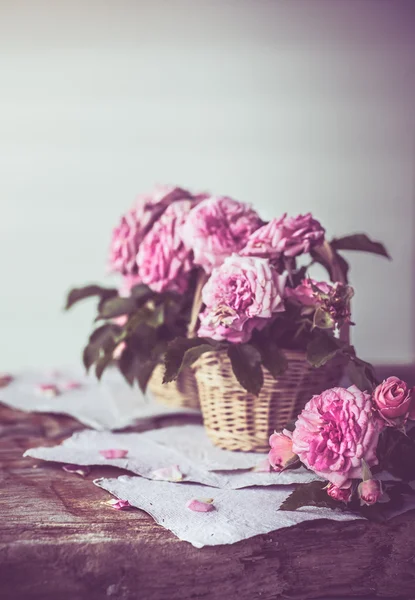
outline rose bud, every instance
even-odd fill
[[[272,434],[269,441],[271,448],[268,457],[269,462],[272,468],[277,471],[283,470],[296,455],[293,451],[292,448],[293,443],[291,438],[292,434],[287,429],[282,432]]]
[[[351,500],[352,494],[351,481],[348,486],[349,487],[344,487],[340,488],[335,485],[331,483],[327,486],[327,494],[335,500],[340,501],[347,503]]]
[[[379,501],[383,493],[381,481],[373,479],[369,479],[361,482],[358,487],[358,494],[362,504],[368,505],[372,505]]]
[[[392,375],[375,388],[373,395],[373,400],[381,417],[391,426],[399,426],[409,418],[413,418],[415,407],[415,396],[413,388],[409,388],[405,382]]]

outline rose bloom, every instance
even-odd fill
[[[287,430],[282,430],[284,431],[272,434],[269,440],[271,448],[268,457],[269,462],[273,469],[277,471],[280,471],[286,467],[290,460],[291,460],[296,456],[292,449],[293,445],[291,432]]]
[[[221,267],[215,269],[202,291],[202,298],[206,308],[200,317],[201,324],[198,333],[199,337],[208,337],[218,340],[226,340],[236,343],[243,343],[249,340],[254,328],[260,329],[268,323],[274,313],[284,311],[283,296],[285,277],[279,275],[267,259],[244,257],[235,254],[225,259]]]
[[[370,395],[360,391],[355,385],[346,389],[338,387],[327,390],[311,399],[306,405],[296,422],[293,434],[293,450],[307,467],[323,478],[340,488],[344,487],[349,479],[362,478],[362,458],[369,467],[378,464],[376,453],[379,435],[385,425],[374,411]]]
[[[351,500],[352,495],[352,491],[351,486],[352,482],[350,481],[341,488],[337,487],[335,484],[330,483],[327,488],[327,494],[335,500],[340,501],[347,503]]]
[[[311,249],[323,243],[324,239],[325,231],[319,222],[312,217],[311,213],[294,217],[288,217],[286,213],[279,219],[275,218],[265,225],[254,232],[249,238],[245,247],[241,254],[253,256],[266,257],[272,260],[278,259],[281,256],[290,257],[294,257],[306,252],[310,252]]]
[[[188,216],[193,204],[192,200],[183,200],[175,202],[168,207],[146,236],[140,246],[137,257],[137,265],[142,282],[147,285],[155,292],[161,292],[168,290],[184,293],[188,285],[189,274],[193,266],[192,253],[186,249],[178,232]]]
[[[409,418],[415,421],[415,388],[409,388],[405,382],[392,375],[376,387],[373,393],[373,399],[380,415],[386,422],[389,426],[399,426]]]
[[[379,501],[383,493],[382,485],[380,481],[373,479],[369,479],[360,483],[358,487],[358,494],[362,504],[368,505],[372,505]]]
[[[185,246],[194,253],[194,262],[202,267],[209,275],[214,268],[220,266],[226,257],[242,249],[246,244],[249,235],[263,223],[255,211],[247,205],[227,197],[211,197],[202,201],[192,210],[183,227],[181,233]]]
[[[191,194],[187,190],[172,186],[157,186],[151,193],[140,195],[133,206],[121,219],[118,225],[114,228],[110,247],[109,266],[110,270],[126,276],[136,276],[138,272],[136,258],[139,247],[144,237],[164,211],[172,202],[191,198]]]

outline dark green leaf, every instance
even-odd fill
[[[290,511],[294,511],[304,506],[312,506],[345,510],[346,506],[343,502],[337,501],[332,498],[328,495],[326,490],[327,482],[315,481],[310,483],[299,485],[282,504],[278,510]]]
[[[98,319],[108,319],[131,314],[136,308],[136,303],[134,299],[130,297],[126,298],[117,297],[115,298],[111,298],[103,303],[100,309]]]
[[[111,323],[107,323],[94,330],[94,332],[90,335],[89,342],[91,344],[99,344],[109,337],[114,338],[121,334],[121,329],[118,325]]]
[[[338,281],[346,284],[348,281],[348,274],[349,266],[346,260],[339,254],[336,251],[327,241],[323,244],[313,249],[310,253],[314,261],[325,267],[332,282]]]
[[[195,361],[202,353],[213,350],[215,345],[204,338],[186,338],[177,338],[168,344],[164,359],[165,369],[163,383],[167,383],[176,379],[181,369],[184,365],[188,365]]]
[[[341,351],[341,344],[339,340],[332,336],[327,334],[320,330],[314,330],[312,338],[307,347],[307,361],[313,366],[317,368],[321,367],[334,357],[337,353]]]
[[[68,292],[65,308],[66,311],[70,308],[76,303],[82,300],[90,297],[97,296],[102,299],[109,299],[114,297],[118,295],[118,290],[111,288],[104,288],[98,285],[93,284],[84,287],[72,289],[69,293]]]
[[[235,376],[243,388],[254,395],[258,396],[263,384],[263,373],[261,363],[261,354],[255,347],[249,344],[231,344],[228,349],[228,355],[230,359]]]
[[[377,451],[379,458],[382,462],[382,467],[394,476],[408,482],[415,480],[415,441],[398,430],[388,426],[381,434],[379,447]]]
[[[86,371],[89,371],[90,367],[95,363],[98,358],[100,354],[99,346],[94,345],[89,343],[84,349],[82,358]]]
[[[362,391],[372,391],[377,384],[375,373],[372,365],[354,356],[349,362],[347,366],[347,373],[352,383],[358,387]]]
[[[355,234],[331,240],[331,246],[336,250],[353,250],[377,254],[390,259],[390,257],[386,249],[382,243],[373,241],[365,234]]]
[[[276,379],[282,375],[286,370],[288,366],[288,362],[284,352],[282,351],[274,341],[268,338],[261,337],[255,345],[260,353],[263,366],[270,372],[274,379]]]
[[[152,297],[156,295],[147,285],[143,284],[141,284],[134,286],[131,290],[130,295],[137,300],[147,300]]]
[[[112,352],[108,352],[105,354],[101,354],[100,358],[98,358],[98,359],[95,366],[95,374],[98,380],[100,380],[105,370],[111,363],[113,359],[112,354]]]

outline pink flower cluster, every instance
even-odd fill
[[[415,419],[415,388],[410,389],[405,382],[395,377],[390,377],[381,384],[377,386],[372,395],[361,391],[354,385],[346,389],[338,387],[327,390],[319,395],[312,397],[298,417],[293,432],[285,430],[281,433],[274,433],[270,439],[269,463],[276,470],[282,470],[296,458],[322,478],[328,481],[327,494],[334,499],[349,503],[353,493],[353,480],[363,480],[357,488],[357,492],[362,504],[372,504],[378,501],[382,494],[382,487],[379,481],[371,478],[370,468],[378,464],[377,450],[380,434],[386,426],[400,427],[408,419]]]
[[[267,324],[274,314],[284,310],[283,300],[285,277],[279,275],[267,259],[250,257],[244,257],[234,254],[224,260],[223,264],[218,268],[214,269],[211,276],[203,289],[202,298],[206,308],[200,316],[200,327],[198,331],[199,337],[208,337],[218,340],[227,340],[234,343],[244,343],[250,339],[253,329],[261,329]]]

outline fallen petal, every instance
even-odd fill
[[[78,389],[82,387],[82,385],[80,382],[76,381],[66,381],[61,384],[61,388],[66,391],[68,391]]]
[[[192,499],[186,503],[186,508],[187,508],[195,512],[209,512],[213,510],[214,510],[213,499],[209,499],[208,498],[209,502],[207,502],[203,499],[200,499],[194,498]]]
[[[157,480],[177,482],[183,480],[183,475],[179,468],[176,464],[175,466],[169,466],[171,467],[161,468],[153,471],[151,475],[152,479]]]
[[[114,509],[117,510],[127,510],[131,508],[133,508],[127,500],[117,499],[112,499],[107,502],[106,503]]]
[[[272,471],[268,458],[267,458],[255,465],[252,469],[253,472],[266,472],[268,473]]]
[[[71,464],[67,464],[62,466],[62,469],[66,472],[73,474],[77,474],[83,477],[84,477],[90,473],[90,468],[87,466],[83,466]]]
[[[103,449],[105,450],[100,450],[99,452],[104,458],[109,459],[115,459],[124,458],[128,455],[128,450],[116,449]]]
[[[58,387],[54,384],[38,384],[35,388],[36,393],[43,396],[48,397],[55,397],[59,395],[59,391]]]
[[[2,388],[8,386],[14,379],[12,375],[8,374],[0,374],[0,388]]]

